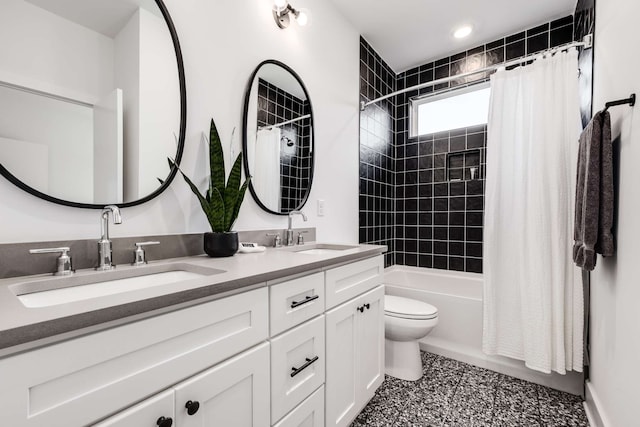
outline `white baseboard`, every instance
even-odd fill
[[[611,424],[607,420],[602,409],[602,405],[590,381],[587,380],[585,390],[585,399],[584,406],[590,427],[611,427]]]
[[[478,350],[467,346],[455,345],[448,341],[434,338],[428,336],[420,342],[420,349],[426,351],[500,373],[531,382],[576,395],[581,395],[583,391],[583,377],[582,373],[568,372],[566,376],[555,373],[547,374],[532,370],[526,367],[523,362],[516,360],[498,356],[489,356]]]

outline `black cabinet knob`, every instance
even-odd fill
[[[368,303],[364,304],[364,308],[365,306],[367,310],[370,309],[370,305],[371,304]]]
[[[364,306],[360,306],[362,307],[357,307],[357,310],[361,312],[362,314],[364,311]]]
[[[188,415],[193,415],[197,413],[199,409],[200,405],[198,401],[193,401],[189,400],[186,404],[185,407],[187,410]]]
[[[157,421],[157,426],[160,427],[171,427],[173,423],[173,422],[172,418],[160,417]]]

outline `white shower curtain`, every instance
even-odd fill
[[[491,77],[492,90],[488,129],[484,247],[484,320],[483,349],[485,353],[524,360],[527,367],[546,373],[553,371],[563,374],[568,370],[583,371],[583,298],[580,272],[572,263],[572,233],[578,139],[581,129],[579,108],[577,52],[573,49],[510,71],[500,70]]]
[[[256,138],[255,147],[253,147],[251,158],[255,164],[250,165],[252,176],[252,184],[261,201],[265,206],[273,211],[280,212],[281,193],[280,170],[281,129],[275,127],[258,130]]]

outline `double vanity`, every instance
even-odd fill
[[[384,379],[383,268],[383,247],[368,245],[350,246],[309,244],[217,259],[200,256],[155,262],[142,267],[120,266],[111,272],[79,271],[68,277],[41,275],[0,280],[0,355],[0,396],[4,423],[13,427],[32,426],[162,426],[347,426],[367,403]]]

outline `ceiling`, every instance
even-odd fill
[[[469,49],[496,39],[573,13],[577,0],[404,0],[400,1],[370,0],[330,0],[355,27],[371,46],[375,49],[394,71],[398,73],[427,62]],[[453,37],[453,32],[457,27],[469,24],[474,27],[473,34],[462,40],[458,40]]]
[[[128,21],[138,8],[143,8],[161,17],[161,13],[154,0],[110,0],[106,2],[102,0],[24,0],[68,20],[76,23],[111,38],[115,37],[122,28]]]

